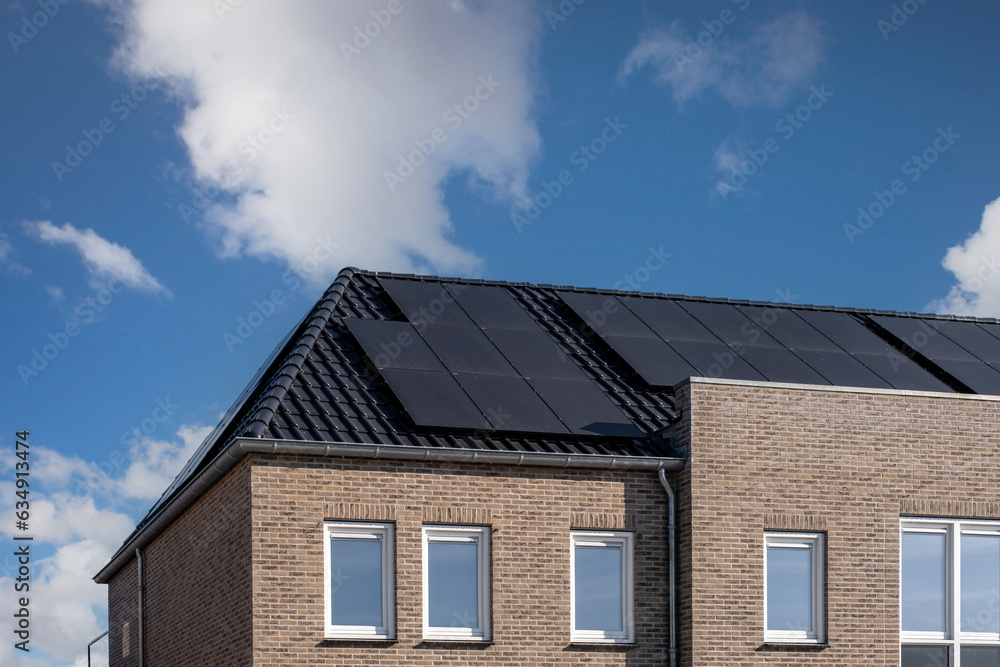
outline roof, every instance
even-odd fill
[[[677,457],[667,433],[678,418],[673,389],[690,376],[964,393],[1000,394],[1000,324],[997,320],[582,288],[368,272],[345,268],[304,319],[293,329],[136,529],[140,533],[230,442],[249,438],[421,448],[625,457]]]

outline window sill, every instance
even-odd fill
[[[829,648],[831,645],[827,642],[807,641],[803,640],[799,641],[781,640],[767,640],[756,650],[761,651],[820,651]]]
[[[597,651],[601,650],[608,651],[625,651],[638,648],[639,644],[635,642],[615,641],[574,640],[573,640],[563,649],[567,651]]]
[[[451,638],[446,639],[434,638],[424,638],[415,648],[450,648],[455,649],[478,650],[486,649],[494,645],[494,640]]]

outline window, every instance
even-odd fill
[[[424,637],[430,639],[475,641],[490,641],[490,572],[489,527],[425,526],[423,530],[423,615]]]
[[[572,531],[571,539],[571,640],[581,642],[616,643],[630,643],[634,641],[633,604],[633,534],[624,532],[594,532]]]
[[[765,641],[779,643],[822,643],[824,639],[824,538],[822,533],[766,533],[765,538],[764,578],[765,600],[764,607]]]
[[[394,596],[393,591],[393,529],[392,524],[325,523],[325,616],[326,636],[330,638],[355,638],[388,639],[393,637]]]
[[[900,553],[900,610],[902,667],[1000,667],[1000,523],[969,520],[923,519],[902,519],[901,524]]]

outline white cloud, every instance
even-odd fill
[[[711,40],[703,40],[707,47],[700,46],[693,36],[690,40],[679,22],[673,22],[667,29],[654,31],[644,36],[628,55],[621,68],[621,79],[648,65],[654,68],[656,81],[670,88],[678,107],[711,91],[735,107],[777,107],[785,103],[793,92],[809,83],[823,58],[823,39],[816,20],[802,11],[779,17],[758,27],[749,38],[741,41],[724,32],[716,38],[706,31]]]
[[[22,275],[27,275],[31,273],[31,270],[21,265],[13,259],[14,251],[8,234],[0,232],[0,265],[5,267],[10,271]]]
[[[958,281],[951,289],[947,296],[928,305],[928,309],[934,312],[944,312],[953,314],[1000,318],[1000,198],[985,206],[980,228],[961,244],[949,249],[942,262],[943,267],[953,273]]]
[[[209,426],[199,427],[182,426],[177,433],[181,442],[171,442],[146,439],[134,447],[132,453],[132,462],[117,485],[119,491],[124,497],[145,500],[155,500],[163,493],[195,451],[213,429]]]
[[[138,508],[159,496],[212,428],[186,425],[179,427],[175,441],[143,439],[132,446],[128,466],[109,463],[118,459],[110,456],[108,462],[96,463],[43,447],[32,447],[32,474],[42,484],[32,490],[30,530],[34,537],[31,586],[32,654],[14,650],[11,641],[0,644],[0,664],[15,667],[46,667],[68,664],[78,667],[86,664],[86,644],[102,632],[107,604],[107,588],[92,581],[92,577],[108,562],[141,517],[128,515]],[[10,553],[0,559],[0,590],[11,591],[17,563]],[[0,613],[10,619],[17,599],[6,595]],[[95,650],[95,665],[107,664],[106,647],[102,642]],[[0,495],[13,498],[15,489],[11,481],[0,482]],[[0,533],[9,538],[14,527],[12,522],[0,524]],[[3,460],[0,469],[9,469],[13,463]],[[39,657],[39,650],[50,659]]]
[[[62,288],[58,286],[46,286],[46,291],[55,303],[60,303],[64,301],[66,297],[64,292]]]
[[[400,2],[401,12],[389,15],[386,2],[246,2],[221,15],[207,0],[103,0],[117,8],[127,29],[116,61],[133,76],[164,79],[187,106],[179,134],[188,149],[195,177],[208,197],[193,199],[182,212],[202,220],[224,255],[275,258],[294,267],[308,257],[320,257],[324,267],[308,276],[323,284],[345,264],[400,270],[474,273],[481,270],[482,259],[451,241],[452,223],[443,199],[443,184],[448,175],[465,171],[494,196],[519,200],[525,195],[529,163],[538,154],[540,139],[531,115],[536,51],[543,16],[533,1],[505,2],[454,0],[447,2]],[[400,157],[413,153],[421,164],[391,191],[385,174],[398,169]],[[333,249],[317,241],[330,236],[339,245]],[[444,132],[441,144],[431,140],[434,130]],[[219,184],[230,197],[218,197]],[[416,141],[429,148],[422,155]]]
[[[170,292],[151,275],[129,249],[104,239],[91,229],[79,230],[69,223],[65,223],[62,227],[57,227],[49,221],[25,222],[26,229],[45,243],[70,245],[79,253],[90,275],[92,286],[102,286],[112,279],[116,279],[128,287],[155,293],[162,293],[169,296]]]

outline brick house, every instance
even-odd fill
[[[95,581],[108,584],[111,666],[194,665],[856,665],[998,667],[1000,658],[1000,323],[988,320],[345,271],[281,346]]]

